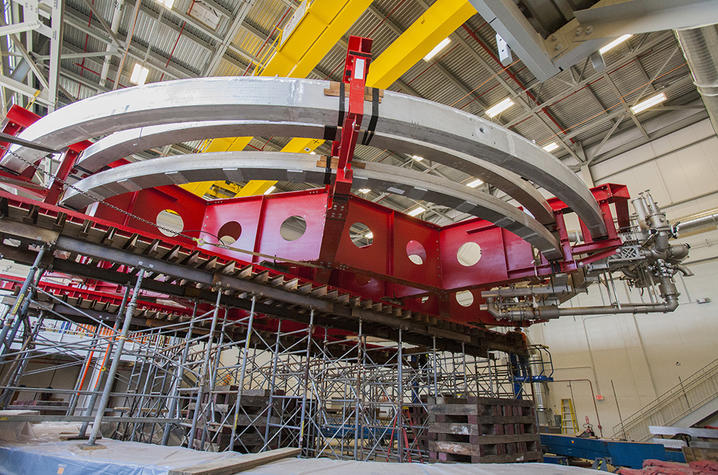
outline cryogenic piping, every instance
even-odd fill
[[[679,293],[673,277],[678,271],[688,276],[693,273],[680,263],[688,256],[690,246],[683,243],[671,244],[670,240],[675,238],[675,229],[649,193],[645,192],[632,200],[641,232],[638,242],[624,244],[631,252],[629,258],[608,258],[600,269],[610,272],[621,272],[631,285],[638,287],[648,287],[658,284],[658,293],[663,301],[649,304],[617,303],[607,306],[567,307],[561,308],[558,297],[575,296],[581,289],[569,284],[553,285],[540,285],[516,288],[502,288],[481,292],[485,302],[481,309],[487,311],[497,319],[519,322],[554,319],[563,316],[580,316],[612,314],[663,313],[673,312],[678,306]],[[691,228],[716,220],[717,214],[691,220],[686,227]],[[585,277],[589,277],[592,271],[587,268]]]

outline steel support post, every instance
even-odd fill
[[[168,401],[169,408],[168,413],[168,419],[173,419],[179,411],[179,406],[180,402],[178,396],[178,391],[184,375],[184,367],[186,363],[190,348],[197,310],[198,304],[197,299],[194,302],[192,314],[186,336],[185,343],[178,366],[176,368],[176,372]],[[165,423],[161,445],[168,445],[171,429],[171,423]]]
[[[273,412],[274,396],[276,381],[276,376],[279,354],[282,320],[279,318],[277,325],[276,338],[273,355],[271,370],[269,389],[268,409],[267,414],[264,437],[264,448],[266,448],[269,442],[270,426],[271,419]]]
[[[226,327],[227,317],[227,312],[225,307],[221,329],[214,361],[210,369],[209,391],[210,404],[214,404],[213,400],[216,383],[217,373],[220,363],[221,354],[223,350],[222,346],[224,341],[224,335]],[[201,443],[201,447],[204,447],[208,433],[208,429],[202,432]],[[210,414],[212,422],[216,422],[215,417],[215,411],[211,409]]]
[[[101,325],[97,324],[95,327],[91,344],[88,348],[87,354],[78,374],[74,388],[74,392],[71,394],[68,405],[68,409],[65,414],[69,416],[73,414],[80,396],[80,392],[91,363],[98,340],[99,332]]]
[[[97,390],[102,383],[102,377],[104,373],[105,366],[107,359],[113,351],[114,341],[119,325],[120,319],[125,311],[129,296],[130,287],[127,285],[124,290],[120,307],[118,310],[117,315],[110,338],[108,338],[105,354],[101,363],[100,364],[98,374],[92,389],[92,393],[86,407],[84,415],[89,417],[91,416],[98,396]],[[84,438],[90,422],[83,422],[78,435],[79,438]],[[79,397],[79,390],[78,392],[78,399]]]
[[[438,372],[437,363],[436,342],[436,338],[435,335],[432,339],[432,358],[433,380],[433,393],[435,398],[438,398],[439,394],[438,389]]]
[[[144,275],[142,268],[138,274],[131,299],[127,307],[120,336],[118,338],[117,348],[108,374],[106,380],[99,406],[93,422],[93,426],[88,441],[87,445],[91,446],[95,445],[96,440],[99,434],[103,416],[109,401],[111,389],[114,383],[116,373],[119,366],[130,324],[134,311]]]
[[[154,385],[154,382],[157,369],[156,365],[152,363],[155,355],[159,353],[159,329],[157,334],[154,338],[154,352],[148,347],[152,338],[150,333],[148,336],[148,346],[144,353],[145,357],[143,363],[143,369],[139,372],[142,374],[145,366],[147,366],[147,370],[145,374],[145,379],[142,391],[142,394],[137,402],[137,406],[134,412],[139,416],[142,415],[146,399],[151,392]],[[144,424],[134,422],[130,437],[130,441],[134,441],[139,424],[144,430]],[[123,439],[126,440],[126,438],[123,433]]]
[[[467,371],[466,355],[465,348],[465,343],[463,342],[461,343],[462,355],[463,370],[464,382],[464,397],[468,397],[468,392]]]
[[[25,299],[27,298],[29,289],[34,280],[36,272],[39,268],[41,261],[44,256],[46,249],[44,245],[39,250],[31,267],[28,272],[28,274],[23,282],[15,303],[5,318],[0,331],[0,349],[3,354],[9,349],[9,343],[7,346],[5,340],[8,332],[13,324],[18,318],[19,312]]]
[[[301,407],[300,422],[300,432],[298,442],[298,447],[301,451],[304,441],[307,395],[309,380],[309,363],[311,349],[314,320],[314,309],[312,308],[310,312],[310,320],[307,332],[307,340],[304,372],[303,377],[303,391]]]
[[[36,337],[42,325],[44,318],[44,312],[41,311],[39,319],[34,329],[28,327],[26,333],[25,340],[20,350],[6,376],[7,385],[0,398],[0,407],[6,409],[15,391],[12,388],[17,386],[20,379],[29,359],[28,348],[33,345]]]
[[[398,459],[399,463],[403,462],[403,440],[402,436],[404,431],[402,414],[403,394],[403,366],[402,329],[399,327],[398,334],[397,363],[397,408],[396,419],[397,437]]]
[[[360,419],[361,399],[362,377],[362,320],[360,317],[358,324],[357,343],[356,347],[357,351],[356,375],[355,396],[355,400],[354,441],[353,456],[354,460],[358,460],[358,448],[360,440],[364,441],[360,436]]]
[[[244,387],[244,381],[246,369],[248,354],[251,338],[255,313],[256,296],[253,296],[252,298],[245,343],[242,354],[242,359],[240,371],[240,375],[238,383],[238,387],[234,410],[234,417],[229,447],[229,452],[234,450],[237,428],[239,417],[239,412],[241,408],[241,400]]]
[[[198,387],[192,424],[188,438],[188,447],[193,448],[199,414],[205,412],[201,409],[204,392],[204,387],[206,383],[208,367],[213,344],[213,340],[216,326],[222,292],[221,288],[217,290],[217,296],[215,304],[207,343],[205,347],[204,356],[198,380]]]

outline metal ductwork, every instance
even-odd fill
[[[718,135],[718,25],[710,25],[704,27],[674,31],[693,76],[696,87],[701,96],[710,118],[714,130]]]

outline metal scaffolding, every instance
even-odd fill
[[[435,336],[428,347],[404,342],[401,327],[390,340],[365,334],[370,323],[359,320],[358,331],[340,336],[316,324],[312,308],[305,324],[255,312],[258,296],[249,295],[252,305],[241,318],[229,318],[232,309],[222,303],[223,291],[215,289],[215,305],[194,301],[192,314],[142,327],[132,324],[139,300],[152,293],[142,289],[144,270],[137,270],[133,283],[125,287],[113,322],[98,317],[80,302],[48,292],[37,285],[41,271],[41,254],[16,295],[4,296],[2,352],[0,363],[0,401],[3,409],[37,409],[41,414],[14,417],[32,421],[63,420],[83,423],[78,436],[91,444],[100,436],[165,445],[178,445],[211,451],[257,452],[282,447],[300,447],[306,457],[414,462],[428,462],[426,406],[430,397],[443,395],[513,397],[515,389],[509,354],[491,351],[488,358],[437,349]],[[56,381],[54,376],[59,370],[74,377]]]

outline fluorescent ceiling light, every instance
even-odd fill
[[[429,61],[448,45],[451,41],[451,39],[447,37],[440,42],[423,58],[425,61]]]
[[[360,193],[365,194],[370,192],[372,190],[368,188],[361,188],[357,191]]]
[[[271,194],[276,188],[276,186],[272,185],[262,194],[266,195]]]
[[[145,67],[138,63],[136,63],[133,68],[133,70],[130,78],[130,82],[137,85],[141,85],[145,84],[148,74],[149,70]]]
[[[552,142],[542,147],[544,151],[549,152],[549,153],[554,151],[559,148],[559,146],[556,142]]]
[[[475,188],[479,186],[484,183],[483,180],[477,178],[470,182],[466,184],[466,186],[471,188]]]
[[[417,207],[407,212],[408,215],[414,217],[424,212],[425,210],[426,209],[420,206],[417,206]]]
[[[632,34],[624,34],[599,49],[599,53],[602,55],[624,42],[633,36]]]
[[[486,110],[486,115],[491,118],[492,118],[500,114],[514,105],[514,101],[510,98],[507,97],[498,103]]]
[[[155,0],[159,3],[168,9],[172,9],[174,2],[174,0]]]
[[[642,101],[638,103],[630,108],[633,114],[637,114],[643,111],[663,102],[667,100],[667,96],[663,91]]]
[[[370,232],[365,233],[364,237],[368,239],[373,239],[374,235],[373,237],[373,232],[369,231]]]
[[[421,156],[417,155],[413,155],[410,157],[414,160],[419,162],[423,160],[424,158]]]

